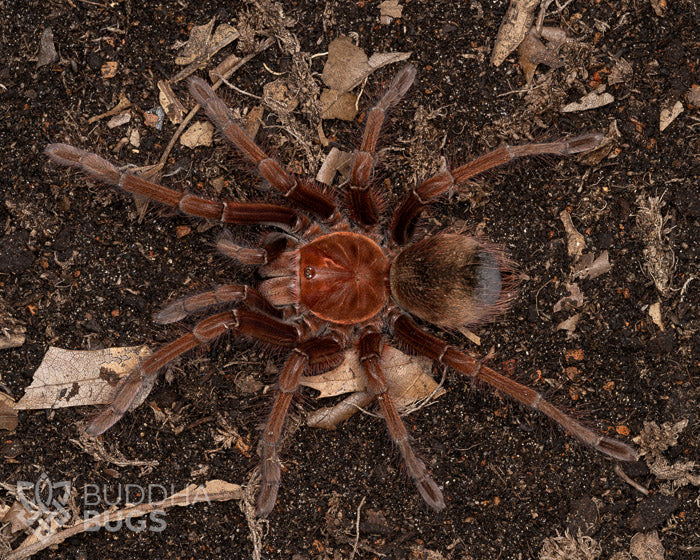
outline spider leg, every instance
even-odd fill
[[[349,190],[350,206],[355,217],[359,223],[365,226],[373,226],[377,224],[379,219],[379,213],[376,196],[370,189],[370,183],[375,163],[377,141],[388,110],[400,101],[414,81],[416,73],[415,67],[409,64],[403,67],[393,79],[390,85],[377,104],[367,112],[366,122],[361,145],[355,153],[351,174]]]
[[[156,376],[160,369],[185,352],[200,345],[210,342],[230,330],[239,335],[251,337],[278,346],[290,347],[297,343],[300,337],[299,328],[295,325],[256,311],[241,308],[213,315],[199,322],[191,332],[161,347],[139,364],[121,383],[113,402],[106,406],[88,425],[86,430],[89,435],[94,436],[102,434],[117,422],[126,412],[140,391],[145,381]]]
[[[603,135],[596,133],[587,133],[576,137],[545,143],[534,143],[515,146],[505,145],[455,169],[441,172],[423,181],[405,197],[394,216],[391,227],[391,237],[397,243],[404,246],[412,236],[416,220],[425,207],[454,186],[461,185],[474,176],[505,164],[517,158],[545,154],[552,154],[564,156],[592,150],[597,147]]]
[[[386,380],[381,367],[381,353],[383,345],[382,336],[379,332],[368,329],[361,337],[359,341],[359,354],[361,363],[369,385],[370,391],[376,398],[386,422],[391,438],[399,450],[407,469],[414,483],[425,502],[432,508],[437,511],[444,509],[445,505],[442,493],[425,466],[424,462],[416,456],[410,444],[409,435],[405,426],[397,410],[392,397],[388,391]]]
[[[294,209],[274,204],[209,200],[195,195],[180,192],[146,180],[133,174],[123,172],[102,157],[67,144],[58,143],[48,145],[44,152],[56,163],[78,169],[96,180],[119,187],[128,193],[140,195],[172,207],[176,207],[185,214],[239,225],[268,223],[294,230],[303,228],[304,222]]]
[[[299,385],[300,378],[305,369],[314,364],[329,364],[337,363],[335,358],[342,355],[344,343],[334,336],[322,336],[308,339],[295,348],[284,365],[277,384],[277,393],[261,439],[261,486],[257,499],[256,514],[265,518],[273,509],[276,502],[281,476],[281,470],[278,450],[284,424],[290,405]]]
[[[220,131],[239,151],[244,157],[254,164],[262,177],[266,180],[285,197],[305,210],[318,215],[324,219],[331,219],[336,215],[337,209],[335,202],[316,187],[289,174],[277,160],[268,156],[242,129],[235,121],[228,107],[208,84],[200,78],[194,77],[189,80],[190,93]]]
[[[249,308],[259,310],[276,317],[280,317],[280,312],[266,301],[259,291],[247,285],[235,284],[222,284],[211,290],[201,292],[174,300],[154,315],[155,322],[161,324],[170,324],[181,320],[189,315],[199,313],[209,308],[224,304],[241,303]]]
[[[637,453],[632,447],[613,439],[602,436],[578,422],[544,399],[541,394],[489,368],[476,359],[463,353],[440,339],[425,332],[406,314],[395,311],[391,314],[395,337],[410,349],[452,368],[476,380],[482,381],[522,403],[545,414],[582,442],[600,452],[622,461],[633,461],[637,459]]]

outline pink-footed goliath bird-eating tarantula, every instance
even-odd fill
[[[267,203],[212,200],[168,188],[124,171],[99,156],[67,144],[50,144],[45,152],[56,163],[78,169],[95,180],[180,210],[184,214],[235,225],[263,224],[271,229],[256,247],[240,247],[224,236],[216,244],[221,253],[243,264],[257,266],[261,280],[256,287],[231,283],[173,301],[155,316],[158,323],[173,323],[188,316],[217,310],[199,321],[188,333],[157,349],[122,381],[115,398],[87,425],[90,435],[102,434],[124,415],[144,383],[181,354],[231,333],[287,350],[287,357],[278,379],[274,401],[261,436],[261,486],[257,500],[258,515],[267,516],[275,506],[281,474],[278,452],[285,419],[302,377],[308,373],[328,370],[338,365],[349,347],[356,346],[367,384],[409,474],[424,501],[436,511],[446,507],[441,490],[411,446],[410,437],[387,387],[382,358],[385,345],[397,345],[411,353],[422,355],[485,384],[546,415],[585,444],[618,460],[634,460],[637,454],[630,446],[592,431],[543,398],[541,394],[487,367],[483,362],[433,334],[426,324],[445,330],[483,323],[504,310],[513,296],[514,269],[501,249],[480,238],[458,233],[425,234],[416,224],[423,210],[449,191],[473,177],[521,157],[548,154],[564,156],[592,150],[602,137],[594,132],[550,142],[501,147],[456,168],[439,172],[410,191],[386,220],[382,213],[382,193],[373,179],[378,138],[388,110],[399,102],[414,81],[416,71],[410,64],[400,70],[374,107],[367,112],[362,142],[354,153],[349,181],[337,190],[322,189],[312,181],[291,174],[277,160],[267,155],[237,124],[227,106],[203,79],[190,79],[189,91],[226,139],[255,167],[260,175],[276,192]]]

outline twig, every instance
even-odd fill
[[[638,483],[629,477],[622,469],[619,464],[616,464],[614,468],[614,472],[623,479],[623,480],[643,494],[649,496],[649,491]]]
[[[366,498],[364,495],[357,509],[356,520],[356,533],[355,540],[352,552],[350,556],[350,560],[354,560],[354,558],[358,548],[360,535],[360,521],[361,509],[365,502]]]

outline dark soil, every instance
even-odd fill
[[[672,463],[700,459],[697,377],[698,115],[686,96],[698,78],[698,11],[692,0],[669,2],[665,18],[656,16],[648,2],[572,2],[547,21],[564,27],[583,44],[564,47],[565,66],[554,71],[541,66],[534,81],[544,96],[539,104],[527,105],[524,80],[513,55],[497,69],[488,60],[507,1],[405,2],[402,19],[380,26],[377,2],[317,3],[301,0],[285,7],[303,53],[323,53],[336,36],[356,33],[365,52],[411,51],[418,79],[387,126],[384,177],[391,208],[426,168],[437,169],[441,153],[456,164],[505,142],[519,143],[617,126],[620,136],[609,157],[591,165],[580,159],[534,158],[490,174],[434,209],[427,227],[476,227],[496,243],[505,245],[528,278],[509,313],[479,330],[479,349],[455,335],[451,340],[483,355],[494,347],[493,364],[535,388],[600,431],[630,443],[646,422],[690,422],[665,457]],[[48,142],[65,141],[117,161],[141,166],[156,163],[177,127],[167,122],[161,131],[144,125],[143,112],[158,106],[157,81],[176,75],[174,43],[187,41],[191,27],[217,17],[217,22],[259,22],[256,6],[233,2],[1,2],[0,95],[0,294],[9,315],[27,326],[27,340],[21,347],[0,351],[1,388],[18,401],[49,346],[80,349],[162,343],[183,331],[155,326],[150,317],[173,295],[237,278],[254,282],[251,270],[233,271],[211,249],[221,227],[150,208],[141,222],[131,198],[47,163],[42,151]],[[309,428],[297,420],[289,425],[283,448],[284,473],[277,506],[263,526],[262,558],[350,558],[356,538],[356,513],[363,499],[356,558],[537,558],[546,539],[579,529],[600,543],[603,559],[628,550],[634,533],[657,530],[668,559],[698,558],[700,516],[695,486],[669,489],[640,462],[622,467],[652,494],[647,498],[612,471],[616,463],[576,443],[547,419],[448,372],[445,396],[406,418],[420,453],[444,491],[448,506],[441,514],[428,511],[404,473],[381,420],[358,414],[332,433]],[[69,480],[74,487],[162,484],[175,490],[215,478],[245,484],[256,463],[255,444],[270,401],[269,393],[244,394],[234,380],[250,375],[272,385],[281,356],[230,339],[182,359],[158,383],[147,404],[127,416],[103,437],[108,449],[131,460],[158,461],[156,468],[121,467],[96,459],[76,445],[87,410],[22,411],[16,431],[3,432],[1,482],[35,481],[43,471],[53,480]],[[163,532],[103,531],[76,536],[35,558],[250,558],[253,554],[249,525],[237,501],[169,509]],[[213,177],[228,176],[222,197],[250,199],[263,196],[219,137],[213,147],[192,150],[177,145],[165,169],[165,184],[214,196]],[[568,208],[590,254],[608,251],[613,269],[598,278],[578,281],[585,298],[573,337],[555,327],[575,311],[553,312],[553,305],[564,296],[572,265],[559,213]],[[640,201],[661,196],[675,262],[668,291],[660,293],[645,267],[646,233],[636,226]],[[292,70],[292,56],[280,42],[244,65],[230,80],[240,89],[261,96],[263,85]],[[305,153],[272,112],[265,110],[263,143],[292,167],[314,175],[307,156],[328,151],[317,144]],[[604,82],[620,56],[632,65],[633,75],[607,89],[616,101],[593,111],[563,114],[559,110]],[[123,92],[135,104],[130,125],[109,129],[105,119],[91,124],[87,120],[113,107]],[[324,133],[341,147],[351,151],[362,129],[359,122],[324,121]],[[218,414],[251,446],[247,456],[234,446],[213,454]],[[367,107],[397,70],[394,64],[371,75],[361,105]],[[50,25],[59,59],[37,69],[40,35]],[[664,132],[659,132],[659,109],[680,100],[686,109]],[[303,103],[292,117],[313,138],[319,138]],[[117,144],[130,126],[141,134],[141,149]],[[229,103],[246,111],[259,102],[229,90]],[[664,332],[653,323],[647,308],[660,300]],[[212,65],[247,46],[241,40],[215,56]],[[117,76],[104,80],[99,70],[108,61],[118,62]],[[417,111],[434,112],[419,135],[415,131]],[[310,392],[298,403],[297,414],[317,406]],[[177,417],[165,425],[154,416],[153,407]],[[310,61],[319,83],[325,56]],[[190,234],[178,238],[178,225],[192,227]],[[189,104],[184,82],[174,89]]]

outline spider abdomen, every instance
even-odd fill
[[[454,328],[483,322],[502,311],[512,296],[510,288],[504,288],[504,274],[510,271],[510,265],[501,250],[479,239],[460,234],[443,234],[428,237],[405,248],[393,261],[390,270],[390,284],[392,295],[400,306],[411,313],[438,326]]]
[[[346,324],[360,323],[376,315],[386,303],[388,297],[387,278],[389,263],[381,248],[370,238],[362,234],[347,232],[336,232],[318,238],[299,249],[300,257],[299,268],[300,302],[318,317],[335,323]]]

